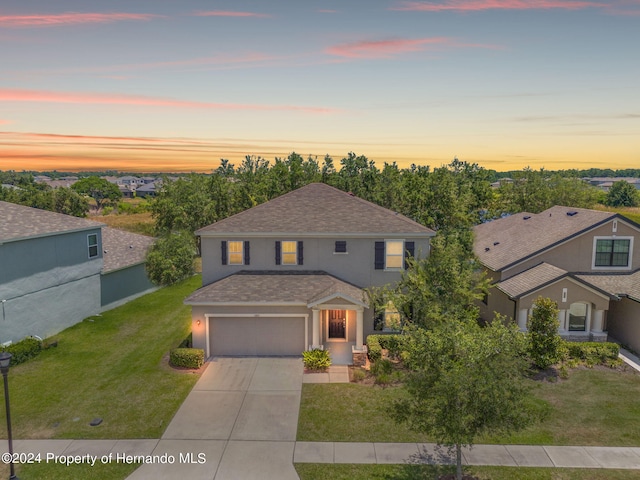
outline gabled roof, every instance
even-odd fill
[[[622,274],[576,274],[575,277],[579,279],[614,295],[619,296],[626,296],[636,301],[640,302],[640,269],[634,272]]]
[[[259,272],[241,271],[199,289],[185,300],[185,304],[196,305],[250,305],[270,304],[287,305],[303,305],[309,307],[322,303],[323,299],[332,299],[341,298],[364,307],[368,306],[363,290],[324,272],[318,271],[265,271]]]
[[[496,287],[512,298],[518,298],[541,288],[551,283],[560,279],[569,273],[564,270],[547,263],[543,263],[526,270],[503,281],[497,283]]]
[[[105,224],[89,220],[16,204],[0,201],[0,242],[16,241],[29,238],[34,238],[99,228]]]
[[[474,251],[483,264],[494,271],[499,271],[535,255],[549,248],[596,227],[615,217],[622,218],[616,213],[560,206],[554,206],[538,214],[524,213],[515,214],[508,217],[481,224],[474,228],[475,234]],[[633,223],[628,220],[624,219],[627,223]]]
[[[204,236],[216,236],[233,234],[252,235],[278,234],[309,235],[317,236],[337,234],[366,235],[401,235],[406,234],[429,237],[435,235],[434,231],[402,215],[322,183],[312,183],[252,208],[200,229],[195,233]]]
[[[153,243],[155,239],[151,237],[124,231],[108,227],[102,227],[102,234],[103,262],[103,273],[107,273],[118,270],[141,263],[145,261],[147,251]]]

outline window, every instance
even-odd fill
[[[335,248],[334,253],[347,253],[347,242],[345,241],[335,241]]]
[[[95,258],[99,256],[98,245],[98,238],[97,234],[91,234],[87,236],[88,244],[88,254],[89,258]]]
[[[275,241],[275,265],[303,265],[303,241]]]
[[[243,241],[228,241],[228,265],[243,265]]]
[[[583,303],[575,303],[571,304],[569,312],[569,331],[586,331],[587,308],[588,310],[587,304]]]
[[[383,309],[377,312],[374,318],[374,330],[379,331],[385,331],[389,332],[394,331],[400,331],[401,323],[401,318],[399,312],[390,301]]]
[[[221,241],[221,265],[250,265],[250,241]]]
[[[403,268],[404,264],[404,241],[400,240],[387,240],[385,243],[385,269],[399,269]]]
[[[596,238],[595,254],[594,263],[594,267],[630,267],[631,238]]]

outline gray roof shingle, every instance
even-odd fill
[[[640,270],[634,272],[625,274],[576,274],[575,277],[598,288],[616,296],[627,296],[639,302],[640,302]]]
[[[312,183],[264,203],[198,230],[196,234],[204,236],[212,236],[232,234],[286,234],[306,235],[339,234],[368,235],[373,234],[411,234],[423,236],[433,236],[436,232],[402,215],[322,183]]]
[[[547,263],[543,263],[526,270],[503,281],[497,283],[496,287],[508,295],[512,298],[518,298],[565,276],[568,272],[564,270]]]
[[[144,262],[148,250],[155,240],[154,238],[108,227],[102,227],[103,267],[103,272],[106,273],[124,268]]]
[[[616,213],[560,206],[554,206],[538,214],[520,213],[504,218],[478,225],[474,229],[475,235],[474,250],[481,262],[486,266],[495,271],[501,270],[582,232],[586,231],[611,218],[616,216]],[[577,212],[572,215],[566,215],[573,212]]]
[[[15,241],[29,238],[33,238],[100,228],[104,224],[93,221],[48,211],[11,203],[0,201],[0,242]]]
[[[222,304],[226,303],[241,304],[267,304],[271,303],[286,304],[309,305],[328,297],[339,296],[352,299],[367,306],[367,301],[363,290],[324,272],[276,272],[268,271],[258,272],[242,271],[200,288],[185,300],[186,304]]]

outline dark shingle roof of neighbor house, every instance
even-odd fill
[[[312,183],[264,203],[198,230],[196,234],[206,236],[212,236],[234,234],[293,234],[297,235],[350,234],[358,235],[387,234],[413,234],[423,236],[431,236],[435,233],[430,229],[402,215],[325,184],[319,183]]]
[[[623,274],[576,274],[575,277],[613,295],[620,296],[627,296],[640,303],[640,269],[634,272]]]
[[[120,230],[108,227],[103,227],[102,232],[103,264],[103,273],[107,273],[141,263],[145,261],[147,251],[153,243],[155,239],[150,237]]]
[[[103,224],[98,222],[16,204],[0,201],[0,242],[15,241],[30,238],[41,237],[64,233],[100,228]]]
[[[368,304],[363,290],[324,272],[296,271],[266,271],[260,272],[242,271],[224,278],[199,289],[186,299],[184,303],[193,305],[202,304],[268,304],[272,303],[296,305],[314,305],[326,299],[339,297],[357,302],[364,306]]]
[[[568,272],[564,270],[547,263],[542,263],[535,266],[496,284],[496,287],[512,298],[518,298],[547,285],[565,276]]]
[[[616,213],[560,206],[554,206],[538,214],[520,213],[504,218],[478,225],[474,228],[475,236],[474,251],[483,264],[494,271],[499,271],[513,264],[525,259],[592,228],[616,216]]]

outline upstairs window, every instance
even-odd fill
[[[243,265],[243,241],[228,241],[228,265]]]
[[[221,265],[250,265],[250,241],[221,241]]]
[[[385,243],[385,269],[399,269],[403,268],[404,264],[404,241],[400,240],[387,240]]]
[[[98,245],[98,238],[97,234],[89,234],[87,238],[88,242],[88,258],[95,258],[99,256]]]
[[[630,267],[631,238],[596,238],[594,265],[596,267]]]
[[[303,265],[303,241],[275,241],[275,265]]]

